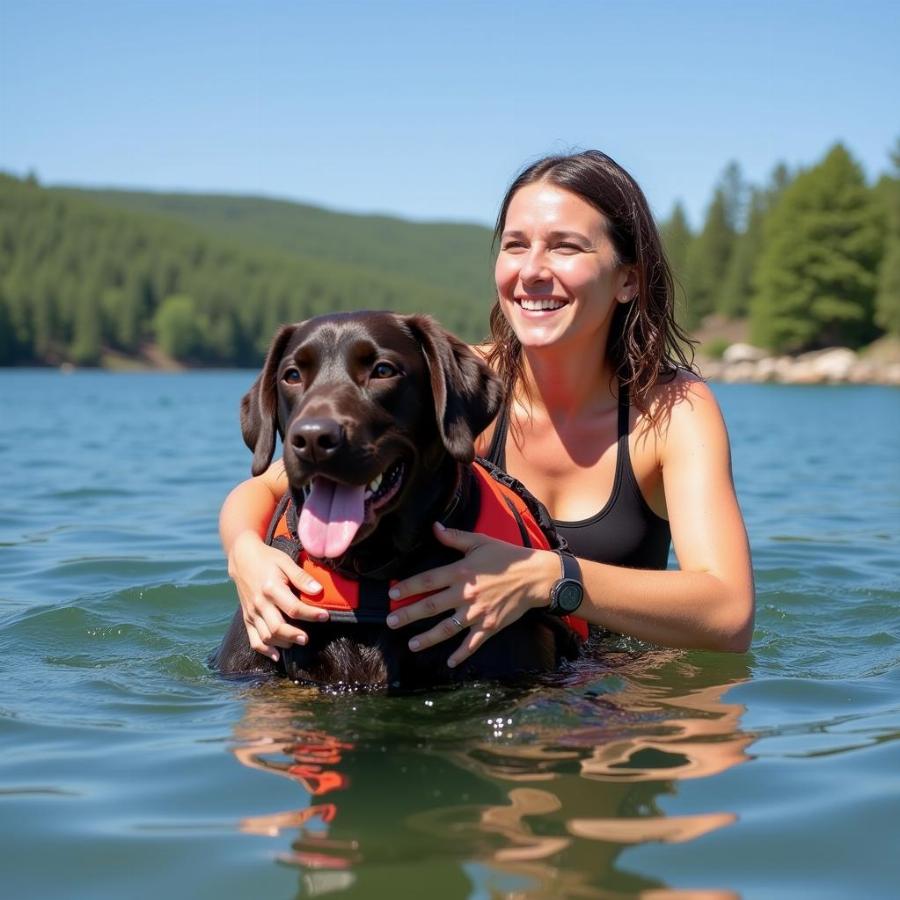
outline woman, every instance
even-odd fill
[[[525,169],[507,190],[497,222],[496,302],[490,314],[492,341],[480,350],[506,383],[508,400],[494,427],[480,437],[477,449],[524,483],[546,505],[578,561],[585,594],[578,614],[594,625],[667,646],[742,651],[748,648],[753,624],[754,594],[748,541],[732,483],[728,437],[712,391],[695,375],[682,350],[684,337],[674,320],[672,279],[646,199],[635,181],[605,153],[591,152],[545,158]],[[387,621],[392,628],[445,612],[441,623],[409,641],[415,651],[469,630],[448,664],[456,665],[529,608],[549,605],[551,590],[560,577],[560,558],[556,553],[513,546],[479,534],[435,528],[440,541],[466,554],[459,562],[409,578],[391,590],[396,598],[431,591],[427,598],[397,611]],[[311,595],[320,587],[280,551],[265,546],[260,537],[287,482],[278,463],[265,474],[238,486],[224,503],[220,525],[230,573],[237,585],[252,647],[277,660],[278,648],[305,642],[306,635],[283,618],[319,621],[328,615],[302,601],[288,586]],[[665,572],[670,540],[681,568]]]

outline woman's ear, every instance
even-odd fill
[[[622,274],[624,276],[621,281],[615,297],[616,301],[623,304],[629,303],[638,297],[640,287],[639,280],[638,269],[635,264],[624,267]]]

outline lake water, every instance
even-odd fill
[[[768,896],[897,897],[900,837],[900,390],[871,387],[716,386],[732,435],[737,486],[751,535],[758,589],[758,616],[752,652],[742,656],[655,650],[621,641],[545,683],[514,688],[485,684],[400,697],[322,693],[285,682],[256,684],[223,680],[205,666],[237,602],[217,543],[216,516],[223,495],[248,472],[249,455],[240,440],[235,407],[252,373],[133,374],[8,370],[0,372],[0,860],[4,897],[131,898],[359,897],[364,898],[609,898],[656,890]]]

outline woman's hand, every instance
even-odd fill
[[[266,545],[256,532],[244,531],[234,539],[228,559],[228,573],[236,584],[249,641],[253,649],[277,662],[279,658],[279,647],[285,648],[295,644],[306,644],[307,633],[285,621],[286,617],[310,621],[327,621],[328,612],[303,602],[292,590],[291,586],[306,594],[318,594],[322,587],[279,549]]]
[[[448,616],[428,631],[411,639],[408,645],[412,651],[420,651],[459,634],[462,629],[470,629],[461,644],[448,659],[448,665],[455,668],[496,633],[518,619],[530,608],[548,605],[551,586],[559,576],[559,562],[555,553],[520,547],[479,534],[449,529],[436,522],[434,532],[440,542],[466,554],[462,560],[411,577],[395,585],[389,593],[393,600],[433,591],[428,597],[394,612],[387,619],[387,625],[393,629],[445,612]]]

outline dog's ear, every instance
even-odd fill
[[[471,348],[427,316],[415,315],[402,317],[421,347],[428,365],[439,434],[450,455],[460,462],[471,463],[474,458],[474,440],[493,420],[499,411],[503,395],[502,381]]]
[[[277,369],[289,341],[299,325],[284,325],[277,332],[269,348],[263,368],[250,389],[242,398],[240,408],[240,419],[243,438],[246,444],[254,453],[251,469],[253,476],[261,474],[271,462],[274,452],[276,431],[280,431],[277,415]]]

